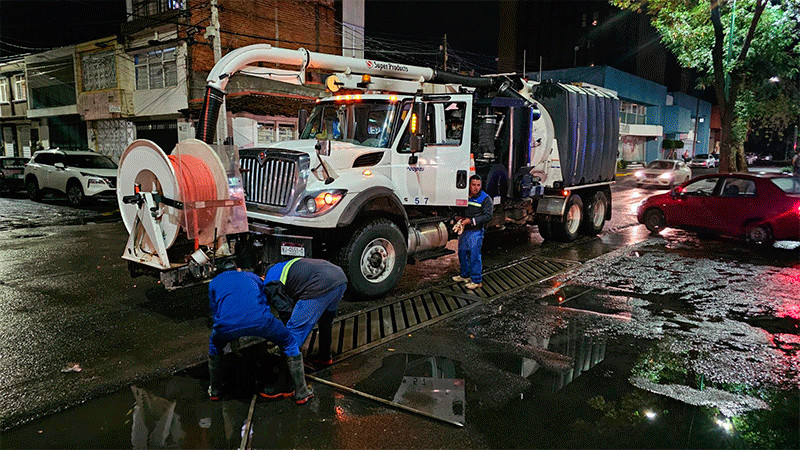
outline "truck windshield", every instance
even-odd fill
[[[326,139],[335,141],[346,142],[372,147],[385,148],[389,146],[396,124],[395,117],[398,104],[387,101],[357,101],[344,103],[338,102],[326,102],[318,104],[311,113],[307,124],[300,137],[302,139]]]

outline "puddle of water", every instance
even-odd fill
[[[282,359],[263,344],[256,344],[240,350],[240,355],[227,354],[224,363],[224,380],[227,397],[221,402],[210,402],[207,395],[208,375],[205,363],[180,372],[169,378],[132,385],[106,396],[90,400],[83,404],[3,432],[0,436],[0,448],[237,448],[241,441],[241,430],[247,416],[251,398],[265,382],[274,381],[278,374],[276,363]]]
[[[466,413],[465,378],[459,363],[444,357],[406,354],[392,354],[384,359],[381,367],[368,377],[354,386],[355,389],[398,404],[431,414],[444,420],[464,424]]]
[[[468,393],[467,399],[472,406],[471,422],[487,435],[492,447],[606,448],[610,446],[620,448],[797,448],[800,423],[798,399],[800,394],[796,386],[785,390],[741,385],[712,385],[702,375],[687,369],[686,360],[700,355],[671,353],[667,346],[623,336],[603,338],[585,335],[580,325],[558,331],[542,344],[545,350],[568,358],[568,365],[547,367],[538,356],[529,357],[506,353],[486,353],[481,356],[501,369],[532,381],[530,388],[500,407],[482,409],[474,397],[480,393]]]

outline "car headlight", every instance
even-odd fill
[[[671,173],[661,173],[658,178],[663,179],[669,179],[673,178],[673,174]]]
[[[640,171],[642,170],[635,172],[634,175],[636,178],[640,178],[644,177],[645,174],[644,171]]]
[[[328,211],[334,207],[339,203],[346,193],[347,190],[337,189],[335,190],[328,190],[310,193],[309,192],[299,204],[296,211],[302,215],[319,215]]]
[[[107,184],[105,180],[101,178],[88,178],[87,181],[87,185],[90,186],[94,184],[103,185]]]

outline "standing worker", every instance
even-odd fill
[[[459,218],[453,229],[459,234],[458,245],[458,252],[460,267],[460,274],[451,278],[456,282],[466,282],[466,288],[472,290],[482,287],[482,262],[481,249],[485,231],[485,225],[491,220],[493,213],[493,205],[491,197],[482,190],[482,181],[479,175],[474,175],[470,177],[469,192],[469,197],[464,218]]]
[[[209,394],[211,400],[219,400],[222,374],[222,349],[229,342],[245,336],[257,336],[272,342],[279,346],[287,357],[288,368],[296,388],[293,393],[282,393],[281,397],[287,397],[293,394],[296,404],[304,404],[313,397],[313,391],[306,385],[302,356],[299,350],[299,345],[285,326],[272,314],[268,297],[262,279],[254,273],[240,271],[232,264],[224,267],[225,271],[217,275],[209,284],[209,309],[214,322],[209,341],[208,363],[210,379]],[[269,392],[261,392],[262,397],[273,398]]]
[[[322,365],[331,365],[332,322],[347,286],[347,279],[342,269],[334,264],[324,260],[307,258],[297,258],[275,264],[269,267],[264,278],[272,302],[299,347],[301,347],[310,334],[315,324],[319,326],[319,353],[308,358],[310,362]],[[275,286],[277,290],[271,291]]]

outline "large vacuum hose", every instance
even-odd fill
[[[211,144],[215,136],[217,121],[220,109],[224,99],[225,93],[217,88],[211,86],[207,86],[204,102],[200,118],[196,132],[196,138],[206,143]]]

